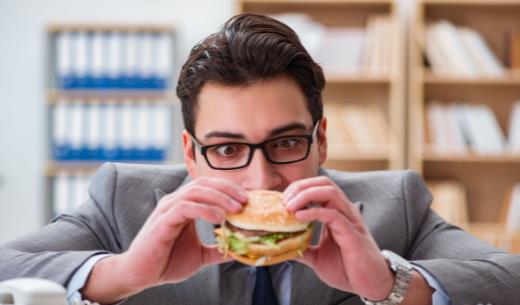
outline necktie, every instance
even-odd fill
[[[252,305],[278,305],[278,303],[272,282],[270,273],[268,267],[265,266],[261,267],[256,267],[256,281],[253,293]]]

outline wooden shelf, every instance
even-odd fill
[[[373,152],[351,151],[349,152],[345,152],[344,155],[340,157],[336,155],[330,155],[327,159],[328,161],[341,162],[364,161],[362,162],[370,161],[374,161],[379,162],[384,161],[388,161],[390,158],[389,153]]]
[[[52,104],[59,100],[68,100],[81,99],[83,102],[98,101],[120,103],[124,102],[129,99],[134,100],[138,99],[153,102],[158,102],[175,101],[178,99],[172,91],[158,90],[79,90],[56,90],[50,89],[48,91],[47,98],[48,102]]]
[[[252,4],[275,5],[285,5],[289,4],[298,5],[312,4],[317,5],[327,5],[331,4],[338,5],[344,4],[351,5],[355,4],[356,5],[384,5],[393,4],[396,0],[242,0],[241,2],[245,4]]]
[[[325,73],[326,83],[343,84],[389,84],[392,80],[390,76],[380,75],[358,74],[341,74]]]
[[[56,176],[61,172],[68,172],[73,173],[76,175],[90,175],[94,174],[97,169],[103,164],[107,162],[126,163],[152,164],[156,165],[161,164],[165,164],[165,162],[155,161],[145,161],[141,160],[131,161],[112,161],[106,160],[108,161],[60,161],[62,162],[54,161],[48,161],[46,167],[45,172],[45,176],[50,177]]]
[[[473,163],[516,163],[520,164],[520,155],[507,154],[497,155],[493,155],[463,154],[459,155],[453,154],[447,155],[432,153],[425,153],[423,158],[425,162],[450,162]]]
[[[424,78],[426,85],[445,85],[462,86],[467,85],[500,86],[520,86],[520,73],[515,71],[507,73],[504,77],[498,77],[494,78],[490,77],[468,78],[456,77],[444,77],[436,76],[431,70],[426,70]]]
[[[79,175],[89,175],[94,173],[104,162],[94,162],[96,161],[84,162],[75,161],[59,162],[51,161],[46,164],[45,175],[48,177],[53,177],[58,175],[61,171],[72,172],[76,173]]]
[[[485,6],[512,5],[518,5],[518,0],[421,0],[422,3],[428,5],[463,5],[476,6],[480,5]]]
[[[506,52],[504,40],[505,33],[520,27],[520,0],[423,0],[417,2],[416,15],[412,20],[409,46],[409,74],[408,87],[409,91],[408,132],[408,165],[421,173],[426,180],[454,180],[463,185],[470,223],[464,226],[471,233],[479,238],[487,240],[497,246],[516,253],[520,252],[520,234],[505,231],[502,225],[498,223],[499,215],[508,187],[520,181],[520,155],[507,153],[495,155],[463,154],[440,154],[432,150],[427,129],[427,108],[432,100],[442,103],[460,102],[475,105],[482,104],[490,108],[503,132],[508,129],[512,106],[520,97],[520,70],[508,70],[504,77],[479,77],[473,78],[436,76],[425,64],[423,49],[427,21],[447,20],[458,26],[467,26],[479,32],[484,38],[492,51],[503,63]]]

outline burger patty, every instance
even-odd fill
[[[260,237],[273,234],[277,232],[264,231],[260,230],[248,230],[239,228],[226,221],[225,226],[234,232],[238,232],[242,234],[247,237],[260,236]],[[296,236],[305,232],[305,230],[302,231],[292,232],[284,232],[282,233],[288,235],[284,238],[279,241]]]

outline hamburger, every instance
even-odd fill
[[[225,222],[215,231],[218,248],[225,256],[229,255],[241,263],[256,266],[263,266],[275,264],[300,256],[309,244],[312,233],[312,227],[310,223],[297,221],[292,213],[286,210],[281,192],[262,190],[248,192],[248,201],[241,213],[237,214],[227,214]]]

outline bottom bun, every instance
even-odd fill
[[[293,259],[299,256],[298,249],[293,251],[287,252],[282,254],[271,257],[265,257],[265,259],[262,257],[257,259],[253,259],[240,255],[234,253],[230,251],[227,253],[236,260],[244,264],[254,266],[265,266],[277,264],[287,260]],[[305,251],[305,248],[300,250]]]
[[[277,243],[277,248],[263,244],[259,243],[254,243],[249,245],[248,250],[248,254],[253,257],[265,256],[270,257],[275,257],[290,252],[295,251],[299,249],[303,251],[311,238],[312,234],[312,229],[307,229],[301,233],[301,234],[291,237],[283,240]]]
[[[251,254],[253,252],[260,257],[257,258],[251,258],[247,256],[237,254],[231,251],[228,252],[229,255],[241,263],[253,266],[266,266],[275,264],[298,257],[307,247],[310,241],[312,234],[312,229],[308,229],[301,234],[283,241],[279,244],[280,248],[274,253],[264,248],[266,246],[260,245],[253,245],[257,248],[251,247],[257,251],[250,251]],[[263,254],[260,250],[266,250]]]

